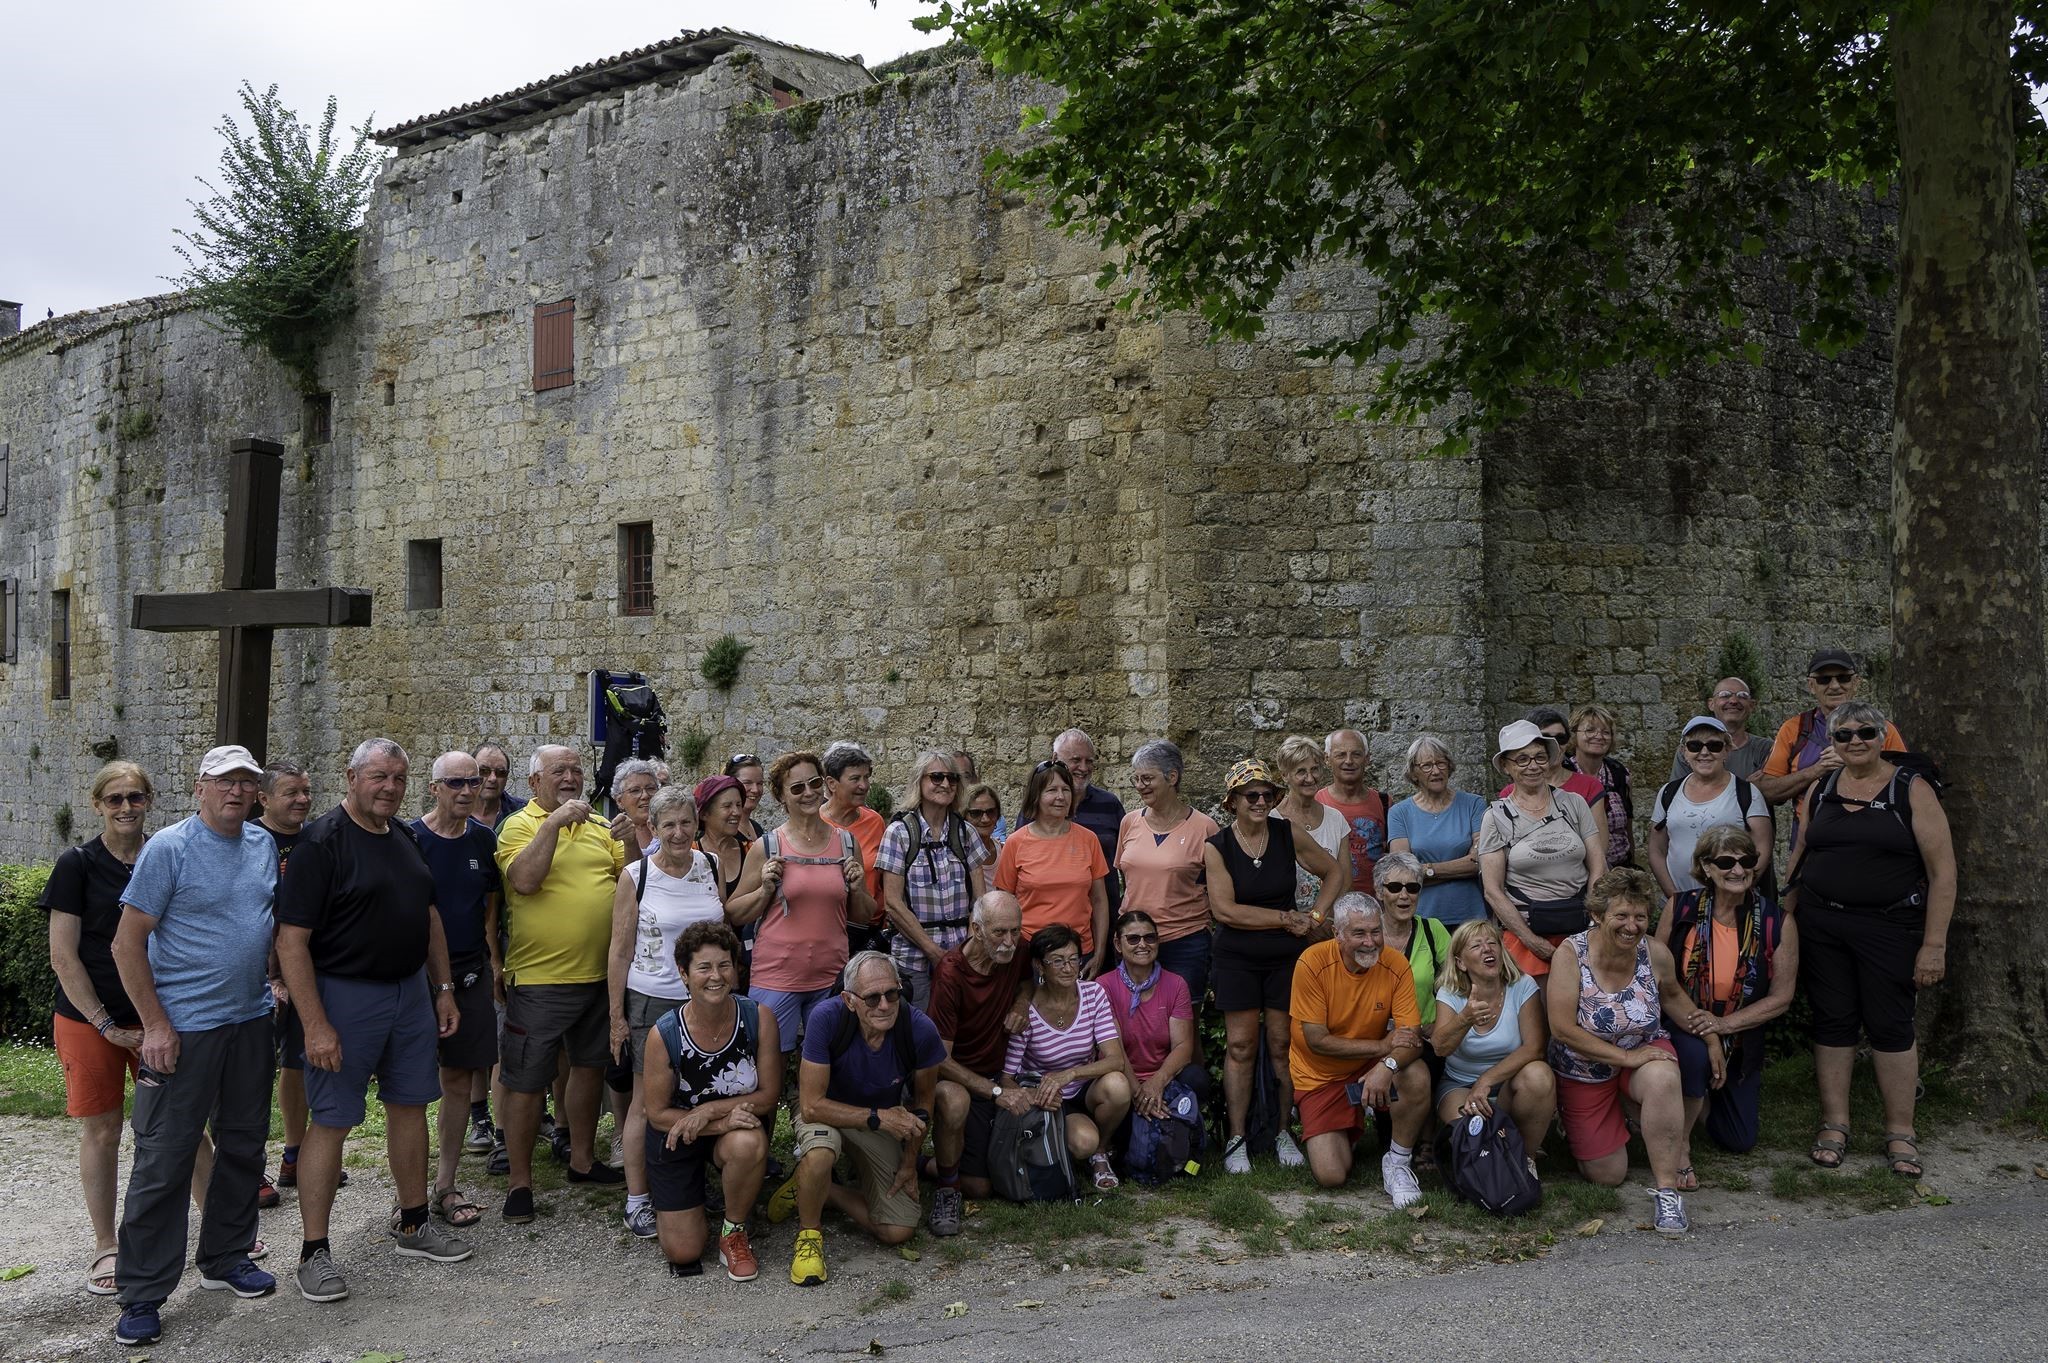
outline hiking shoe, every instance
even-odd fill
[[[1305,1158],[1289,1131],[1283,1128],[1276,1137],[1276,1156],[1281,1167],[1290,1169],[1304,1167]]]
[[[474,1248],[452,1232],[434,1223],[431,1218],[410,1233],[401,1231],[395,1236],[397,1243],[396,1252],[399,1256],[424,1258],[439,1263],[459,1262],[473,1256]]]
[[[122,1313],[113,1331],[117,1343],[126,1346],[153,1344],[161,1339],[160,1302],[149,1301],[130,1303],[124,1306]]]
[[[549,1136],[550,1153],[556,1162],[565,1165],[569,1164],[572,1156],[572,1146],[570,1134],[566,1128],[557,1126]]]
[[[1669,1237],[1685,1236],[1690,1230],[1682,1195],[1673,1188],[1656,1188],[1649,1191],[1655,1202],[1654,1228],[1659,1234]]]
[[[1242,1175],[1251,1173],[1251,1165],[1244,1136],[1239,1136],[1229,1140],[1225,1147],[1224,1158],[1224,1169],[1227,1174]]]
[[[792,1285],[807,1286],[824,1284],[828,1275],[822,1244],[822,1232],[817,1230],[802,1230],[797,1235],[790,1273]]]
[[[766,1211],[767,1218],[771,1223],[778,1224],[790,1218],[796,1210],[796,1179],[792,1176],[778,1187],[768,1200]]]
[[[493,1127],[489,1159],[487,1165],[487,1174],[494,1176],[509,1176],[509,1152],[502,1128]]]
[[[657,1214],[651,1205],[643,1205],[624,1214],[623,1223],[632,1234],[641,1239],[652,1239],[658,1236],[658,1225]]]
[[[264,1297],[275,1291],[277,1281],[272,1274],[257,1267],[245,1257],[215,1278],[202,1272],[199,1282],[200,1288],[208,1290],[230,1290],[238,1297],[248,1299]]]
[[[943,1237],[955,1236],[960,1232],[964,1205],[958,1187],[940,1186],[934,1190],[932,1206],[928,1219],[929,1229],[933,1235]]]
[[[319,1303],[331,1302],[344,1299],[350,1294],[346,1283],[328,1250],[320,1248],[299,1265],[295,1276],[299,1290],[305,1299]]]
[[[273,1186],[279,1188],[293,1188],[297,1186],[296,1160],[282,1160],[280,1166],[279,1173]],[[265,1183],[271,1182],[266,1178]]]
[[[625,1180],[625,1173],[617,1167],[594,1160],[588,1171],[578,1172],[572,1166],[566,1170],[566,1180],[571,1183],[591,1183],[605,1185],[622,1184]]]
[[[758,1276],[758,1263],[744,1226],[736,1226],[734,1230],[720,1237],[718,1255],[720,1264],[726,1269],[730,1280],[737,1282],[751,1282]],[[822,1279],[824,1271],[821,1249],[818,1258],[818,1271]]]
[[[1383,1187],[1390,1197],[1396,1209],[1404,1209],[1421,1200],[1422,1193],[1410,1160],[1388,1153],[1382,1157],[1381,1166]]]
[[[483,1153],[492,1152],[497,1147],[492,1126],[488,1118],[474,1118],[471,1124],[463,1146],[465,1153]]]
[[[271,1178],[266,1174],[259,1175],[260,1181],[257,1200],[258,1209],[270,1209],[280,1205],[281,1197],[277,1187]]]

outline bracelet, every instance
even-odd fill
[[[94,1024],[96,1030],[103,1038],[114,1025],[110,1014],[103,1013],[100,1021]]]

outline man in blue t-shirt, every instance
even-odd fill
[[[768,1216],[778,1223],[795,1211],[800,1225],[791,1267],[791,1282],[802,1287],[826,1281],[821,1225],[827,1202],[885,1246],[909,1241],[922,1215],[917,1186],[917,1160],[928,1128],[938,1072],[947,1055],[935,1025],[906,998],[897,966],[886,951],[856,953],[843,971],[841,996],[821,1002],[807,1019],[799,1075],[796,1174],[769,1199]],[[858,1188],[833,1184],[832,1170],[842,1152],[852,1154],[858,1177]]]
[[[198,1147],[210,1122],[215,1152],[198,1245],[201,1287],[255,1298],[274,1292],[275,1278],[251,1263],[274,1068],[267,975],[278,864],[276,845],[251,819],[263,769],[246,748],[231,745],[213,748],[201,760],[195,791],[199,811],[148,839],[121,897],[123,912],[113,945],[114,960],[144,1031],[134,1106],[135,1153],[119,1233],[117,1288],[123,1312],[114,1335],[126,1347],[151,1343],[160,1337],[159,1308],[182,1276],[188,1225],[186,1198]]]

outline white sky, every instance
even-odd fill
[[[206,196],[196,177],[214,178],[222,144],[216,129],[223,115],[241,112],[235,91],[245,78],[260,90],[275,82],[286,105],[314,124],[330,93],[339,99],[339,123],[381,128],[507,90],[557,72],[694,29],[729,27],[864,59],[871,65],[944,40],[910,27],[930,7],[912,0],[688,0],[670,5],[631,0],[356,0],[337,6],[280,4],[277,0],[61,0],[54,4],[8,4],[0,74],[0,298],[23,303],[23,323],[165,291],[184,263],[174,254],[174,229],[192,225],[188,200]]]

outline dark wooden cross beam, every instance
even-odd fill
[[[266,760],[273,631],[282,628],[360,627],[371,624],[371,592],[352,588],[276,589],[276,563],[283,446],[271,441],[248,438],[231,441],[222,591],[134,597],[131,626],[151,632],[219,631],[216,743],[245,745],[259,761]]]

